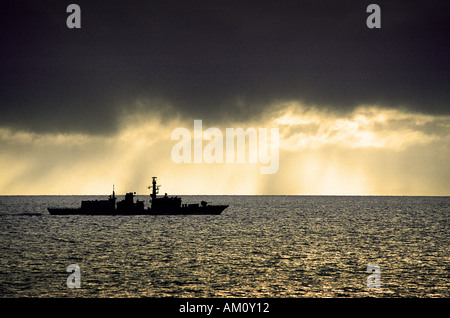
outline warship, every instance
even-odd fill
[[[182,204],[181,198],[177,197],[170,197],[166,195],[158,197],[160,185],[157,185],[156,177],[152,177],[152,185],[147,187],[153,191],[150,195],[151,199],[151,206],[146,208],[143,200],[135,200],[135,193],[132,192],[126,193],[124,200],[118,201],[115,195],[114,186],[112,195],[106,200],[86,200],[81,202],[81,207],[77,208],[64,208],[48,207],[48,210],[51,215],[74,215],[78,214],[83,215],[219,215],[230,205],[209,205],[204,200],[199,204]]]

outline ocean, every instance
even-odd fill
[[[428,297],[445,298],[450,296],[449,212],[450,197],[342,196],[182,196],[184,203],[198,203],[203,199],[212,204],[230,204],[220,216],[51,216],[47,211],[48,206],[79,206],[82,199],[105,199],[101,196],[0,196],[0,298],[27,297],[84,297],[88,298],[149,297],[219,297],[270,298],[309,297],[315,298],[332,297],[354,298],[363,297]],[[73,272],[66,269],[72,264],[79,265],[79,288],[68,288],[68,278]],[[374,277],[378,279],[378,289],[372,285]],[[378,272],[368,270],[369,265],[378,268]],[[148,200],[148,196],[137,196],[142,200]]]

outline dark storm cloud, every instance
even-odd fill
[[[162,100],[171,105],[182,115],[217,121],[243,119],[260,114],[273,102],[296,99],[305,103],[340,111],[350,110],[360,104],[376,104],[430,113],[448,113],[449,89],[449,1],[373,1],[381,6],[381,29],[371,30],[366,27],[367,5],[373,2],[355,1],[228,1],[73,1],[81,6],[81,30],[71,30],[66,27],[66,7],[73,2],[55,1],[15,1],[2,6],[0,80],[1,126],[40,131],[82,131],[92,133],[107,133],[116,130],[120,115],[137,110],[136,103],[141,100]],[[158,110],[159,103],[148,103],[147,108]]]

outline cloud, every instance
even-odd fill
[[[0,28],[2,47],[0,54],[0,193],[105,193],[113,182],[126,188],[142,189],[155,172],[177,193],[276,194],[333,193],[448,194],[449,120],[449,43],[448,38],[450,1],[380,1],[382,29],[370,30],[365,26],[367,3],[359,1],[196,1],[188,3],[177,1],[119,1],[97,2],[80,0],[83,28],[76,30],[66,28],[66,3],[52,0],[36,2],[19,0],[4,5]],[[258,166],[247,164],[177,165],[170,161],[171,131],[177,127],[192,127],[193,119],[202,119],[205,127],[280,128],[280,168],[276,175],[260,176]]]
[[[282,147],[295,151],[300,151],[307,148],[316,149],[328,145],[335,145],[345,148],[381,148],[397,151],[423,144],[428,144],[435,141],[450,140],[450,117],[446,115],[438,116],[401,111],[397,109],[385,109],[373,106],[361,106],[344,116],[327,112],[313,107],[309,108],[294,102],[285,106],[282,111],[278,113],[279,117],[275,118],[274,123],[280,126],[282,138]]]
[[[136,190],[139,194],[147,194],[147,188],[152,176],[158,176],[164,187],[161,191],[173,194],[370,194],[411,195],[448,195],[450,171],[448,165],[450,133],[450,117],[442,115],[428,115],[370,106],[360,106],[348,116],[343,116],[294,101],[289,103],[274,105],[260,118],[249,121],[229,122],[216,127],[224,132],[226,128],[267,128],[278,127],[280,131],[279,171],[272,175],[261,175],[260,164],[243,163],[177,164],[171,160],[171,151],[176,142],[171,140],[172,131],[181,126],[193,132],[193,121],[189,118],[175,117],[168,121],[164,114],[153,112],[146,113],[144,107],[139,114],[134,113],[121,117],[116,134],[98,135],[74,133],[40,133],[13,130],[4,128],[0,129],[0,174],[0,194],[108,194],[114,182],[118,194]],[[212,121],[204,120],[203,130],[214,126]]]
[[[84,133],[98,135],[114,135],[120,128],[121,115],[136,111],[136,105],[143,100],[161,101],[141,105],[149,112],[158,112],[170,104],[171,113],[183,117],[208,119],[217,123],[248,121],[261,116],[274,104],[296,100],[338,113],[347,113],[362,105],[377,105],[427,114],[448,114],[449,91],[447,87],[448,71],[448,1],[418,1],[406,4],[399,1],[381,1],[382,29],[370,30],[365,26],[366,4],[359,1],[282,1],[268,2],[226,1],[197,1],[190,5],[177,1],[110,1],[103,3],[88,1],[78,1],[82,11],[82,29],[70,30],[65,27],[66,4],[59,1],[30,2],[16,1],[3,7],[5,16],[0,25],[3,47],[0,60],[0,104],[2,108],[0,127],[43,133]]]

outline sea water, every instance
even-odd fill
[[[204,199],[211,204],[230,204],[220,216],[51,216],[46,207],[80,206],[81,200],[105,198],[96,196],[0,196],[0,297],[265,297],[450,297],[449,215],[450,197],[308,196],[182,196],[184,203],[198,203]],[[68,268],[72,263],[80,267],[80,288],[68,288]],[[367,271],[369,265],[378,265],[380,288],[369,288],[368,278],[372,273]],[[137,197],[143,200],[149,197]]]

